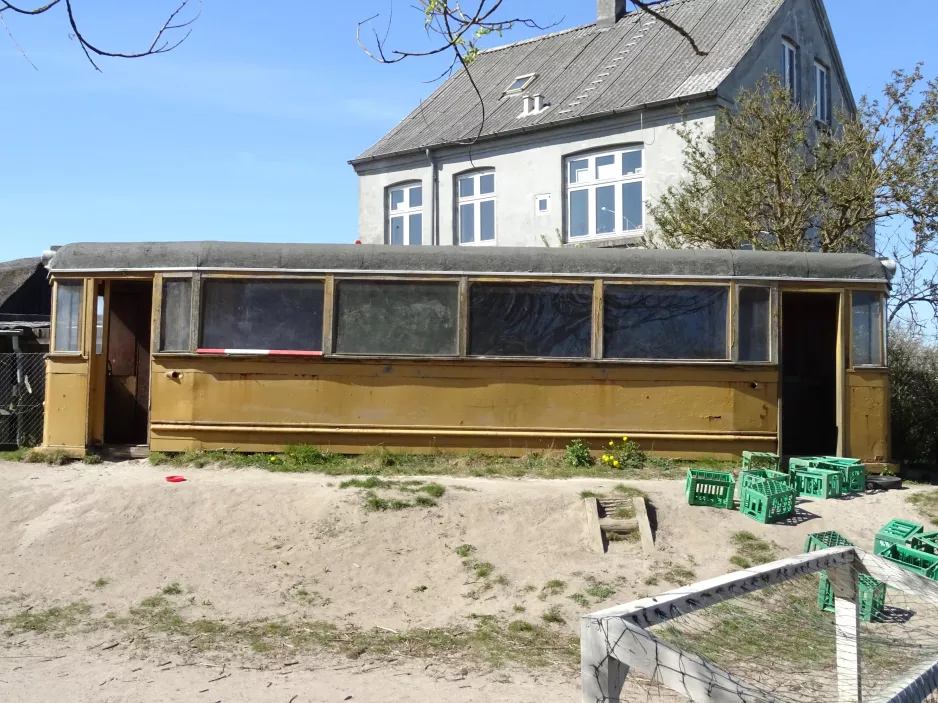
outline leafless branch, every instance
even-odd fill
[[[670,1],[668,0],[632,0],[633,4],[670,28],[682,36],[691,46],[698,56],[707,56],[709,52],[703,51],[696,42],[688,31],[661,13],[652,8]]]
[[[201,14],[202,8],[202,0],[197,0],[198,9],[194,16],[185,21],[177,20],[180,15],[190,4],[191,0],[184,0],[167,18],[148,47],[144,51],[134,52],[117,52],[104,49],[88,40],[79,28],[71,0],[52,0],[46,4],[35,8],[27,8],[12,4],[6,0],[0,0],[0,20],[3,12],[8,12],[28,16],[34,16],[44,14],[64,2],[72,34],[78,41],[87,59],[97,71],[101,70],[93,57],[136,58],[169,52],[181,45],[191,34],[191,27]],[[187,30],[182,36],[177,38],[175,33],[181,30]]]

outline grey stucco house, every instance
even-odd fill
[[[857,109],[822,0],[674,0],[655,9],[688,31],[706,55],[698,55],[688,41],[664,23],[641,11],[625,12],[625,0],[597,0],[597,22],[481,52],[469,70],[483,97],[485,115],[465,70],[455,74],[382,139],[351,162],[359,177],[359,239],[370,244],[555,246],[561,243],[594,246],[630,246],[642,244],[647,224],[647,205],[683,175],[682,141],[671,127],[683,119],[712,130],[718,108],[732,104],[741,86],[752,87],[765,73],[780,73],[796,101],[813,106],[818,121],[830,122],[836,108]]]

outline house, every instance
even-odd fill
[[[712,130],[718,108],[732,104],[741,87],[753,87],[765,73],[780,72],[795,101],[814,107],[819,122],[830,122],[837,107],[854,112],[856,108],[822,0],[673,0],[654,9],[689,32],[706,56],[698,55],[688,41],[667,24],[642,11],[625,12],[625,0],[597,0],[597,22],[481,52],[469,70],[484,102],[484,118],[477,94],[464,69],[454,75],[383,138],[351,162],[359,177],[359,238],[365,244],[545,246],[641,246],[648,223],[648,205],[683,176],[683,142],[671,127],[683,121]]]
[[[33,352],[48,352],[52,289],[47,273],[40,259],[36,257],[0,263],[0,354],[16,351]]]

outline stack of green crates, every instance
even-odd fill
[[[742,490],[740,509],[742,513],[762,523],[774,523],[788,517],[795,512],[795,497],[794,492],[787,482],[768,479],[755,479],[751,484]]]
[[[842,493],[842,478],[840,472],[816,468],[803,468],[791,466],[789,477],[790,483],[797,495],[823,499],[840,497]]]
[[[919,534],[923,533],[923,526],[917,523],[898,519],[893,519],[888,523],[876,534],[874,542],[874,555],[881,555],[889,548],[894,545],[905,547],[909,545],[911,539]]]
[[[776,472],[780,472],[780,457],[776,454],[769,452],[758,452],[742,451],[742,471],[748,471],[758,469],[769,469]]]
[[[824,531],[826,532],[813,533],[809,534],[806,540],[804,549],[805,553],[821,550],[828,548],[842,546],[855,546],[855,544],[835,531]]]
[[[930,554],[896,544],[892,545],[878,555],[883,558],[896,564],[907,570],[914,572],[933,580],[938,580],[938,555]]]
[[[858,574],[858,606],[859,618],[866,622],[871,622],[885,610],[886,584],[865,574]],[[823,611],[833,612],[835,608],[835,597],[833,589],[826,573],[822,572],[820,580],[818,598],[818,607]]]
[[[732,473],[689,469],[687,475],[685,493],[689,505],[715,507],[733,509],[735,504],[735,480]]]
[[[938,555],[938,532],[932,531],[930,532],[920,532],[911,537],[908,542],[908,546],[913,549],[935,555]]]
[[[790,459],[789,464],[790,468],[810,468],[837,471],[842,475],[842,492],[847,493],[861,493],[865,491],[866,485],[866,471],[865,466],[859,459],[829,456],[821,457],[800,457]]]
[[[788,483],[788,475],[777,471],[766,469],[743,469],[739,475],[737,483],[737,490],[742,498],[742,491],[751,486],[756,482],[762,480],[775,480]]]

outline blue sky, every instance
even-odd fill
[[[395,9],[389,44],[412,49],[427,46],[411,0],[365,0],[347,3],[284,1],[265,14],[265,4],[240,0],[207,0],[189,42],[170,54],[136,60],[102,60],[103,74],[93,70],[69,36],[66,16],[57,9],[37,19],[4,16],[15,37],[39,70],[34,70],[0,29],[0,260],[36,255],[50,245],[78,241],[225,239],[248,241],[354,242],[357,228],[357,182],[348,160],[369,147],[434,88],[426,83],[446,67],[441,56],[383,67],[367,57],[355,43],[356,22],[378,12],[377,26],[383,28],[392,4]],[[926,75],[938,75],[938,50],[932,31],[938,24],[938,4],[933,0],[901,0],[902,12],[884,13],[884,0],[827,0],[827,7],[855,95],[878,91],[894,69],[926,61]],[[147,43],[173,1],[74,0],[85,36],[108,48],[131,50]],[[592,21],[596,9],[593,0],[505,0],[510,13],[568,27]],[[536,31],[518,27],[505,40],[492,39],[489,46],[531,36]]]

